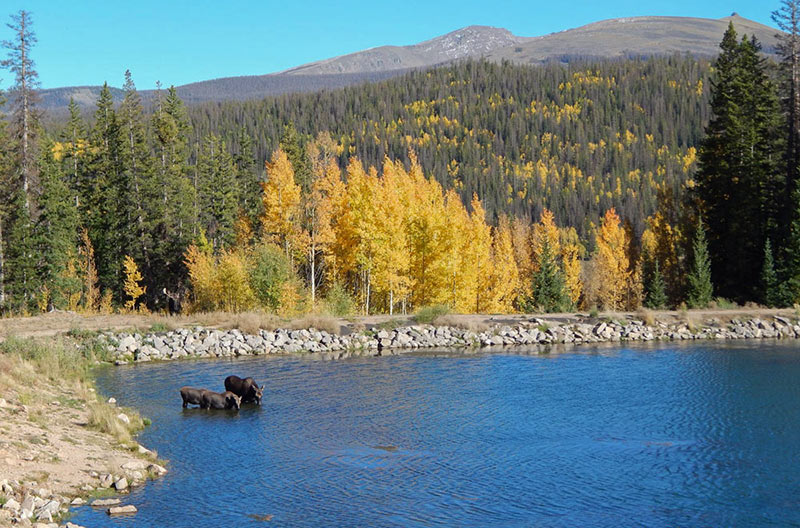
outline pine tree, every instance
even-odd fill
[[[782,103],[786,123],[785,132],[786,144],[784,161],[786,173],[786,182],[784,194],[784,198],[781,202],[786,210],[783,219],[786,226],[792,219],[793,209],[791,205],[794,194],[797,189],[798,172],[800,168],[800,0],[781,0],[781,7],[772,13],[772,19],[781,31],[777,36],[778,40],[777,49],[781,59],[781,81]]]
[[[205,138],[198,162],[198,179],[200,180],[198,192],[198,200],[200,204],[200,222],[215,248],[222,248],[227,247],[235,241],[235,226],[238,210],[238,203],[234,169],[232,157],[228,152],[225,143],[218,136],[211,134]]]
[[[40,286],[36,272],[37,258],[34,237],[33,223],[25,203],[26,199],[24,191],[20,188],[16,193],[7,218],[7,224],[4,230],[7,231],[5,261],[7,305],[13,310],[20,312],[26,312],[32,307]]]
[[[558,264],[557,255],[553,250],[551,241],[545,237],[542,241],[540,251],[537,271],[534,272],[532,288],[533,296],[529,302],[527,308],[529,312],[541,310],[547,312],[561,312],[571,305],[566,290],[563,273]]]
[[[661,273],[658,259],[653,259],[651,271],[647,275],[644,282],[645,294],[645,300],[644,304],[647,308],[656,309],[663,309],[666,307],[668,300],[666,293],[666,287],[664,279]]]
[[[771,243],[767,238],[764,248],[764,257],[762,267],[761,279],[762,295],[762,301],[766,306],[771,307],[779,306],[781,294],[780,295],[777,273],[776,273]]]
[[[690,308],[704,308],[708,306],[712,300],[713,296],[713,287],[711,277],[711,265],[705,233],[705,229],[702,220],[699,220],[696,229],[693,245],[692,263],[689,275],[687,278],[688,284],[687,303]]]
[[[731,23],[723,38],[720,54],[716,61],[716,74],[711,105],[713,114],[700,148],[700,169],[697,176],[697,191],[703,213],[708,222],[710,252],[720,295],[740,300],[758,298],[757,286],[764,240],[769,236],[779,236],[785,183],[784,173],[778,166],[781,149],[780,132],[783,128],[775,89],[766,73],[765,59],[759,55],[760,46],[756,40],[744,38],[738,43]]]
[[[38,100],[37,89],[39,85],[38,74],[31,56],[31,49],[38,41],[32,29],[31,13],[22,10],[11,16],[12,22],[6,25],[14,32],[13,41],[2,41],[2,47],[8,50],[9,54],[8,58],[0,62],[0,67],[8,69],[14,77],[14,84],[10,91],[13,111],[11,118],[12,132],[17,144],[17,164],[21,182],[21,188],[24,194],[24,206],[31,212],[30,194],[36,178],[36,136],[38,127],[39,113],[36,108]]]
[[[39,279],[48,292],[50,306],[60,309],[68,309],[72,296],[81,289],[80,281],[75,272],[76,267],[79,217],[77,207],[60,164],[52,157],[52,143],[46,143],[41,154],[39,163],[41,191],[38,200],[40,211],[34,230],[34,237],[39,260],[37,264]]]

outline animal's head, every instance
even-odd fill
[[[237,410],[240,409],[241,397],[230,392],[226,392],[226,402],[229,407]]]
[[[263,386],[259,387],[258,385],[254,384],[253,389],[256,401],[259,405],[261,404],[261,400],[263,395]]]

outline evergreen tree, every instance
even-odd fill
[[[212,134],[206,137],[198,161],[198,174],[199,184],[198,197],[201,215],[201,224],[215,248],[225,248],[235,241],[235,226],[238,208],[235,175],[232,157],[228,152],[225,143],[217,136]]]
[[[711,264],[705,232],[702,220],[699,220],[697,225],[693,245],[692,263],[689,275],[687,278],[688,282],[687,304],[692,308],[703,308],[709,305],[713,297],[713,287],[711,277]]]
[[[255,226],[263,211],[261,195],[261,172],[257,167],[254,149],[253,140],[244,127],[237,132],[237,150],[234,156],[234,161],[240,192],[239,191],[241,205],[243,212]]]
[[[653,259],[652,265],[648,266],[652,268],[646,275],[644,282],[645,296],[644,304],[647,308],[656,309],[664,309],[668,302],[668,298],[666,294],[666,287],[664,279],[661,273],[658,259]]]
[[[542,241],[539,269],[533,274],[532,297],[528,304],[528,311],[543,310],[547,312],[558,312],[567,309],[571,304],[566,290],[563,272],[558,263],[557,257],[552,248],[550,241],[545,237]]]
[[[778,280],[775,268],[773,255],[770,241],[768,238],[765,243],[761,277],[762,297],[762,302],[769,307],[777,307],[780,303],[780,296]]]
[[[5,229],[8,234],[6,241],[6,252],[5,259],[7,306],[18,312],[25,312],[32,308],[40,287],[36,273],[36,251],[33,234],[33,225],[26,204],[26,195],[22,189],[18,189],[10,208]]]
[[[769,236],[776,236],[780,223],[780,205],[785,183],[783,172],[779,170],[781,117],[775,89],[767,75],[764,59],[759,55],[760,47],[756,40],[744,38],[738,43],[732,23],[723,37],[720,54],[716,61],[716,73],[711,104],[713,114],[700,148],[700,169],[697,175],[697,191],[703,212],[708,221],[709,241],[718,289],[720,295],[741,300],[757,298],[761,256],[764,240]]]
[[[118,199],[123,205],[127,222],[126,238],[131,241],[127,250],[135,260],[144,261],[145,276],[151,269],[150,257],[153,246],[153,222],[163,218],[164,204],[160,190],[153,177],[152,165],[145,127],[141,98],[137,91],[130,71],[126,70],[124,88],[125,95],[117,113],[121,137],[121,147],[120,151],[122,192]]]
[[[78,211],[60,165],[52,156],[52,144],[45,144],[39,163],[40,171],[41,193],[38,200],[40,211],[35,228],[36,251],[39,257],[38,274],[41,282],[46,288],[49,297],[47,305],[61,309],[67,309],[72,294],[81,290],[81,281],[74,272],[78,250]]]
[[[111,91],[105,83],[99,96],[94,117],[94,124],[90,136],[92,146],[85,173],[80,179],[80,205],[81,217],[88,232],[88,237],[93,245],[100,289],[113,289],[119,293],[122,281],[121,263],[125,252],[132,242],[129,236],[131,221],[127,199],[129,190],[122,176],[121,155],[122,146],[120,126],[114,106]]]
[[[13,41],[2,41],[2,47],[8,50],[9,54],[8,58],[0,62],[0,66],[10,71],[14,77],[14,84],[11,89],[12,113],[11,117],[12,131],[17,143],[17,165],[22,190],[24,194],[24,204],[30,213],[30,195],[35,184],[36,170],[36,138],[38,127],[39,114],[36,108],[38,100],[37,89],[39,85],[38,74],[31,56],[31,48],[38,41],[32,30],[31,12],[22,10],[11,16],[12,22],[6,25],[14,32]]]
[[[280,147],[286,154],[294,170],[296,183],[300,186],[304,194],[308,193],[310,189],[313,177],[311,168],[305,146],[305,140],[297,131],[293,122],[289,122],[284,128],[280,141]]]
[[[794,211],[791,206],[793,194],[797,189],[798,171],[800,167],[800,0],[781,0],[781,7],[772,13],[772,19],[781,31],[777,34],[778,44],[777,49],[781,59],[781,82],[782,104],[786,123],[785,132],[786,144],[784,161],[786,174],[786,184],[782,203],[785,208],[784,222],[786,226],[791,221]]]
[[[66,147],[62,157],[69,166],[68,175],[69,188],[74,192],[74,201],[77,207],[80,202],[79,195],[81,187],[80,177],[84,173],[85,169],[83,166],[87,153],[88,143],[86,137],[86,129],[78,106],[71,97],[68,107],[70,116],[68,121],[61,134],[61,139],[66,143]]]

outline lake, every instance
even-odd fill
[[[650,346],[583,347],[547,355],[511,353],[407,355],[326,362],[290,357],[265,357],[229,360],[191,360],[100,369],[97,386],[103,393],[139,410],[153,422],[139,440],[168,460],[169,474],[122,498],[140,508],[136,517],[111,519],[103,511],[80,507],[72,521],[89,527],[145,526],[150,527],[408,526],[549,527],[800,526],[800,342],[751,342],[744,343],[662,344]],[[223,391],[223,380],[228,374],[249,375],[266,384],[262,407],[245,405],[240,412],[182,409],[178,390],[183,384]]]

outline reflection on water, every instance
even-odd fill
[[[73,522],[87,526],[217,527],[222,526],[610,526],[800,526],[800,345],[754,343],[746,345],[667,345],[645,348],[584,348],[575,353],[549,355],[407,356],[320,362],[291,358],[188,361],[103,369],[98,385],[122,404],[136,407],[153,421],[140,440],[169,461],[170,474],[125,498],[140,509],[135,517],[115,520],[89,508],[78,508]],[[244,405],[240,412],[182,409],[178,389],[185,385],[221,390],[228,374],[248,375],[267,385],[262,406]]]

